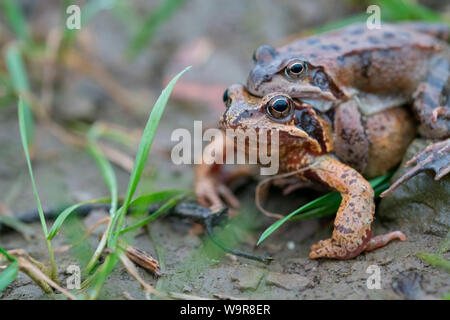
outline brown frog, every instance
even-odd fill
[[[420,132],[428,138],[446,138],[450,136],[449,66],[450,50],[446,42],[449,38],[449,29],[447,25],[419,23],[402,23],[400,24],[383,24],[380,29],[369,30],[365,24],[356,24],[337,30],[314,36],[299,39],[277,49],[266,45],[259,47],[254,54],[255,64],[248,77],[247,86],[250,93],[261,97],[272,92],[283,92],[294,98],[300,98],[322,113],[342,104],[356,102],[364,115],[409,103],[420,123]]]
[[[394,239],[406,240],[404,234],[398,231],[376,236],[372,235],[372,225],[375,208],[373,189],[364,176],[369,177],[384,174],[400,162],[408,145],[416,134],[415,123],[407,108],[400,107],[392,108],[364,116],[357,112],[357,104],[339,106],[335,112],[324,113],[316,110],[310,105],[281,92],[270,93],[261,98],[250,95],[242,85],[231,85],[224,94],[224,100],[227,108],[220,121],[222,129],[240,129],[243,134],[250,128],[260,132],[264,130],[278,134],[279,173],[291,175],[301,181],[321,185],[341,193],[342,200],[334,222],[334,230],[331,238],[319,242],[311,247],[310,258],[325,258],[350,259],[365,251],[370,251],[383,246]],[[229,204],[236,201],[230,191],[222,186],[219,181],[220,161],[206,161],[196,167],[195,191],[199,202],[206,206],[222,206],[221,195]],[[226,153],[225,142],[227,138],[224,134],[221,139],[217,139],[211,142]],[[360,155],[350,158],[353,162],[350,167],[348,160],[340,158],[339,154],[346,155],[350,153]],[[266,144],[257,143],[257,148],[266,147],[272,143],[269,135]]]

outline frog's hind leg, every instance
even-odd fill
[[[341,193],[342,200],[334,222],[334,229],[331,238],[320,241],[311,247],[310,258],[315,259],[320,258],[349,259],[358,255],[362,252],[368,249],[374,249],[382,246],[394,239],[405,239],[404,235],[400,232],[396,232],[385,235],[372,238],[372,225],[375,208],[374,199],[374,192],[368,181],[363,178],[357,171],[350,167],[341,163],[337,160],[330,157],[324,157],[319,159],[312,172],[316,179]]]
[[[450,137],[448,139],[431,144],[408,161],[404,166],[409,166],[415,163],[416,165],[404,174],[391,185],[389,189],[385,190],[379,197],[384,197],[390,194],[402,184],[420,172],[427,170],[433,170],[435,173],[435,180],[438,180],[450,172]]]
[[[422,135],[429,138],[446,138],[450,136],[450,102],[449,95],[450,91],[449,72],[449,62],[447,57],[441,56],[437,56],[431,60],[429,71],[424,82],[420,83],[413,96],[414,100],[413,109],[420,122],[419,130]]]

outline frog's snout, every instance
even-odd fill
[[[270,74],[262,68],[255,67],[250,73],[247,82],[247,88],[251,93],[256,94],[258,93],[259,89],[263,83],[268,82],[273,79],[271,74]]]

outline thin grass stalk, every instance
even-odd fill
[[[32,185],[33,191],[39,214],[41,224],[44,235],[46,239],[46,243],[50,259],[51,267],[51,275],[50,275],[53,280],[57,281],[57,269],[55,261],[53,249],[51,240],[47,239],[48,233],[45,217],[42,207],[34,177],[30,158],[28,148],[28,144],[26,132],[25,116],[23,100],[19,98],[18,108],[19,122],[19,126],[22,144],[25,155],[26,160],[29,174]]]

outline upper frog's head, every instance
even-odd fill
[[[256,49],[253,55],[253,59],[255,64],[249,75],[247,83],[247,87],[250,93],[261,97],[272,92],[281,92],[289,95],[294,98],[300,98],[312,104],[316,109],[324,111],[329,109],[334,101],[338,98],[339,92],[332,80],[325,72],[322,66],[314,65],[298,52],[294,54],[288,51],[279,52],[270,46],[264,45]]]
[[[261,98],[253,96],[247,91],[243,85],[238,84],[234,84],[225,91],[223,99],[227,108],[220,120],[221,128],[228,129],[239,129],[245,132],[248,129],[253,129],[257,132],[264,130],[269,133],[276,132],[279,137],[279,143],[286,151],[286,146],[294,149],[298,147],[315,154],[320,154],[329,152],[332,148],[331,133],[331,125],[327,120],[318,115],[314,109],[309,105],[291,97],[281,92],[275,92],[268,94]]]

